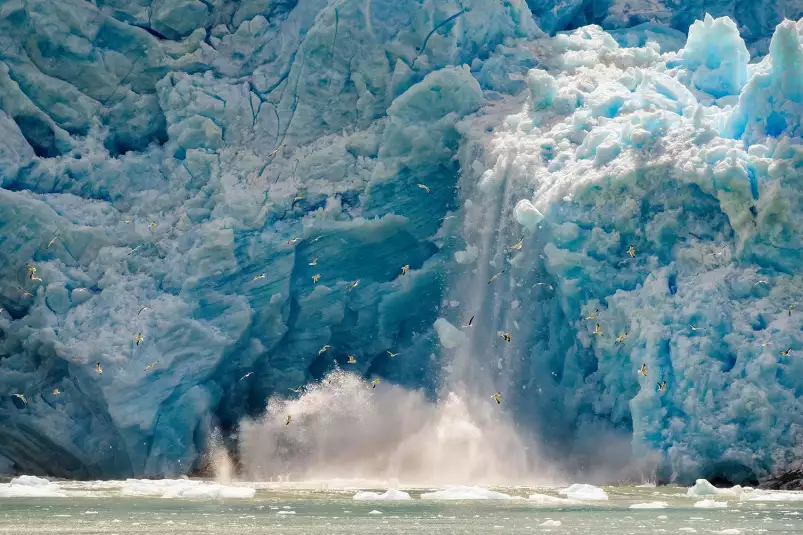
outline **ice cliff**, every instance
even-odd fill
[[[782,470],[800,460],[803,318],[792,306],[801,296],[801,147],[803,26],[780,18],[799,15],[795,4],[676,7],[650,1],[643,25],[607,24],[634,3],[611,2],[601,23],[549,37],[546,33],[586,23],[576,5],[502,0],[298,0],[119,2],[8,0],[0,9],[0,470],[76,477],[184,474],[197,466],[211,425],[233,430],[243,416],[261,414],[268,397],[319,379],[336,366],[430,393],[451,379],[504,392],[505,406],[557,462],[585,458],[607,437],[626,438],[636,458],[654,457],[661,479],[687,481],[700,477],[750,480]],[[772,34],[767,57],[751,59],[750,46]],[[733,15],[740,23],[703,16],[708,9]],[[474,314],[473,329],[459,329]]]

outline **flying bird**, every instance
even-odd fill
[[[593,313],[589,316],[584,319],[588,320],[594,320],[597,318],[599,311],[598,309],[595,309]]]
[[[497,404],[501,404],[501,400],[502,396],[501,393],[497,392],[493,394],[492,397],[496,402]]]
[[[265,279],[266,275],[264,273],[259,275],[258,275],[253,278],[252,281],[255,281]]]
[[[636,254],[636,251],[633,245],[630,245],[627,251],[631,258],[635,258]]]
[[[593,334],[601,336],[604,336],[599,323],[598,322],[595,326],[595,330],[594,330]]]
[[[796,308],[796,304],[794,303],[790,305],[788,309],[788,316],[791,317],[792,311],[792,310]]]
[[[348,355],[348,364],[356,364],[357,362],[356,357],[353,355]]]
[[[61,394],[61,392],[59,388],[53,388],[51,393],[53,394],[51,395],[57,396]]]
[[[323,237],[323,235],[319,235],[310,242],[311,243],[315,243]]]
[[[144,306],[138,311],[137,315],[139,315],[145,310],[150,308],[148,306]]]
[[[661,383],[657,383],[657,391],[660,392],[664,392],[666,389],[667,385],[667,381],[665,380]]]
[[[488,284],[491,284],[493,282],[506,271],[504,270],[501,271],[493,276],[488,282]]]
[[[42,282],[42,279],[34,274],[32,272],[29,276],[29,278],[33,281],[37,281]]]
[[[245,374],[245,375],[240,378],[238,382],[243,380],[249,377],[255,373],[251,371],[250,371]]]
[[[371,380],[372,388],[372,389],[377,388],[375,387],[381,383],[381,380],[378,378]]]
[[[160,363],[159,362],[158,360],[146,366],[143,371],[147,371],[154,368],[156,364]]]
[[[509,249],[514,250],[520,250],[523,248],[523,244],[524,238],[522,238]]]
[[[12,393],[10,397],[14,397],[22,401],[24,405],[28,406],[27,405],[28,402],[23,394],[16,393]]]
[[[510,342],[512,338],[510,333],[509,333],[506,332],[501,335],[503,339],[507,342]]]
[[[358,280],[360,279],[356,280],[350,284],[347,290],[349,292],[351,291],[358,286],[358,285],[360,281]]]
[[[752,286],[754,287],[760,284],[768,284],[770,283],[766,280],[759,280]]]
[[[423,189],[428,193],[430,193],[430,188],[423,184],[417,184],[417,187],[421,189]]]
[[[332,347],[333,346],[326,344],[328,345],[325,345],[320,349],[318,354],[320,355],[327,351],[328,349]]]
[[[693,332],[699,331],[704,332],[705,330],[706,329],[696,327],[696,326],[689,324],[689,326]]]
[[[639,371],[640,374],[646,377],[648,374],[647,367],[646,363],[643,363]]]
[[[391,358],[398,356],[401,353],[392,353],[391,351],[387,351],[387,352]]]
[[[283,149],[285,145],[283,144],[276,148],[270,155],[270,156],[274,156],[275,155]]]
[[[791,348],[790,348],[786,350],[781,352],[781,355],[784,356],[789,356],[791,351]]]
[[[142,244],[132,249],[128,254],[128,256],[130,256],[136,251],[142,247],[144,246]]]
[[[475,316],[472,316],[469,321],[467,325],[464,326],[466,327],[471,327],[473,323]]]
[[[763,348],[769,347],[768,346],[772,345],[772,342],[768,341],[759,345]]]
[[[316,256],[313,261],[308,264],[311,266],[316,266],[318,262],[319,257],[317,256]]]
[[[410,266],[408,265],[403,265],[401,269],[402,275],[405,275],[408,271],[410,268]]]
[[[286,242],[290,245],[293,245],[299,241],[300,241],[300,239],[299,237],[295,237],[290,239]]]
[[[34,297],[32,296],[34,295],[29,292],[18,286],[16,287],[21,291],[24,296],[29,297]]]
[[[628,332],[626,330],[623,334],[616,338],[615,343],[623,343],[627,336],[628,336]]]
[[[291,415],[287,415],[285,422],[285,425],[289,425],[290,424],[292,420]]]
[[[48,249],[59,239],[59,235],[57,234],[51,239],[46,248]]]
[[[101,366],[100,362],[96,363],[95,370],[98,375],[102,375],[103,373]]]
[[[143,333],[138,333],[135,339],[135,345],[139,346],[138,345],[143,342],[144,338],[142,334]]]
[[[157,228],[157,223],[156,221],[152,221],[150,225],[149,224],[149,229],[152,229],[150,230]]]
[[[304,195],[304,191],[303,190],[299,190],[296,195],[294,199],[294,202],[298,201],[303,199]]]
[[[314,284],[317,284],[321,276],[320,274],[315,274],[312,278]]]
[[[29,275],[29,277],[37,272],[37,268],[33,265],[29,263],[26,263],[26,267],[28,271]]]

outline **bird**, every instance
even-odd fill
[[[356,357],[353,355],[348,355],[348,364],[356,364],[357,362]]]
[[[24,395],[22,394],[16,393],[12,393],[11,396],[17,398],[22,401],[24,405],[27,405],[27,401]]]
[[[274,156],[275,155],[284,148],[285,145],[281,145],[275,149],[270,155],[270,156]]]
[[[292,245],[300,241],[300,238],[296,237],[293,237],[286,242],[291,245]]]
[[[408,271],[410,268],[410,266],[408,265],[403,265],[401,269],[402,275],[405,275]]]
[[[430,188],[427,186],[423,184],[417,184],[417,187],[421,189],[423,189],[428,193],[430,193]]]
[[[705,329],[699,328],[693,325],[689,324],[690,327],[693,332],[700,331],[705,331]]]
[[[646,377],[648,374],[647,367],[646,363],[643,363],[639,371],[640,374]]]
[[[521,239],[509,248],[512,250],[521,250],[523,246],[523,244],[524,238],[521,238]]]
[[[760,284],[768,284],[770,283],[766,280],[759,280],[752,286],[754,287]]]
[[[347,290],[349,292],[351,291],[358,286],[358,285],[360,281],[358,280],[360,279],[356,280],[350,284]]]
[[[328,349],[332,347],[333,346],[326,344],[328,345],[325,345],[320,349],[318,354],[320,355],[327,351]]]
[[[53,394],[51,395],[57,396],[61,394],[61,392],[59,388],[53,388],[51,393]]]
[[[552,285],[545,283],[541,282],[537,282],[533,287],[538,286],[544,286],[548,288],[549,290],[553,290],[554,289]]]
[[[299,387],[294,389],[294,388],[287,389],[295,393],[299,394],[303,393],[304,389],[304,387],[303,385]]]
[[[314,284],[317,284],[321,276],[320,274],[315,274],[312,278]]]
[[[784,356],[789,356],[790,352],[791,352],[791,348],[790,348],[786,350],[781,352],[781,355]]]
[[[442,220],[440,221],[445,221],[454,218],[458,217],[454,215],[450,215],[440,219]]]
[[[42,282],[42,279],[34,274],[32,272],[29,276],[29,278],[33,281],[37,281]]]
[[[603,331],[602,333],[601,327],[599,323],[598,322],[595,326],[595,330],[594,330],[593,334],[601,336],[603,336]]]
[[[623,343],[627,336],[628,336],[628,332],[626,330],[623,334],[616,338],[615,343]]]
[[[138,333],[135,339],[135,344],[138,346],[144,339],[142,333]]]
[[[770,346],[771,344],[772,346],[772,342],[768,341],[759,345],[763,348]]]
[[[660,392],[664,392],[666,389],[667,385],[667,381],[665,380],[661,383],[657,383],[657,391]]]
[[[316,256],[313,261],[308,264],[311,266],[316,266],[318,262],[319,257],[317,256]]]
[[[128,256],[130,256],[136,251],[142,247],[144,245],[140,245],[132,249],[128,254]]]
[[[261,280],[265,278],[266,276],[264,273],[259,275],[258,275],[253,278],[252,281]]]
[[[34,295],[29,292],[18,286],[16,287],[22,292],[24,296],[29,297],[34,297],[32,296]]]
[[[320,235],[318,236],[309,243],[315,243],[323,237],[323,235]]]
[[[599,312],[598,308],[597,310],[596,308],[593,313],[588,317],[584,318],[587,320],[594,320],[596,319]]]
[[[150,308],[147,306],[143,306],[139,311],[137,314],[138,315],[139,315],[145,310]]]
[[[98,375],[102,375],[103,373],[101,366],[100,362],[96,363],[95,370]]]
[[[497,404],[501,404],[501,400],[502,396],[501,393],[497,392],[490,396],[495,400]]]
[[[143,371],[147,371],[154,368],[155,365],[159,363],[158,359],[157,361],[154,362],[145,367]]]
[[[243,376],[238,380],[241,381],[251,376],[255,372],[249,371]]]
[[[506,271],[504,270],[501,271],[493,276],[488,282],[488,284],[491,284],[493,282]]]
[[[377,388],[375,387],[381,383],[381,380],[378,378],[371,380],[372,388],[372,389]]]
[[[158,226],[156,221],[152,221],[149,227],[151,230],[157,228],[157,226]]]
[[[506,342],[510,342],[512,338],[510,333],[504,332],[501,336]]]
[[[59,235],[57,234],[51,239],[46,248],[48,249],[59,239]]]
[[[37,272],[37,268],[31,264],[30,263],[26,263],[26,267],[28,271],[29,275],[29,277]]]
[[[291,415],[287,415],[285,422],[285,425],[289,425],[290,424],[292,420]]]
[[[792,311],[796,307],[796,303],[794,303],[790,305],[788,309],[788,316],[791,317]]]
[[[391,351],[387,351],[387,352],[391,358],[395,357],[399,355],[399,353],[392,353]]]
[[[296,195],[294,199],[294,202],[298,201],[303,199],[304,195],[304,191],[303,190],[299,190]]]
[[[634,258],[636,255],[636,251],[633,245],[630,245],[627,251],[631,258]]]
[[[465,327],[471,327],[475,316],[472,316],[469,321]]]

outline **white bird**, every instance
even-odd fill
[[[103,373],[101,366],[100,362],[96,363],[95,370],[98,375],[102,375]]]
[[[391,351],[387,351],[387,352],[391,358],[398,356],[401,353],[392,353]]]
[[[360,281],[359,279],[350,284],[347,290],[349,292],[351,291],[358,286],[358,285]]]
[[[143,306],[139,311],[137,315],[139,315],[145,310],[150,308],[147,306]]]
[[[58,234],[52,238],[48,244],[46,248],[48,249],[59,239],[59,235]]]
[[[706,329],[696,327],[696,326],[689,324],[689,326],[693,332],[695,332],[699,331],[704,332],[705,330]]]
[[[423,189],[428,193],[430,193],[430,188],[427,186],[423,184],[417,184],[417,187],[421,189]]]
[[[504,273],[505,273],[505,270],[502,270],[493,276],[488,282],[488,284],[491,284],[493,282],[500,276]]]
[[[13,393],[12,392],[11,397],[15,397],[19,399],[27,406],[27,401],[24,395],[22,394],[17,393]]]
[[[320,355],[327,351],[328,349],[332,347],[333,346],[326,344],[328,345],[325,345],[320,349],[318,354]]]
[[[243,376],[241,377],[239,381],[241,381],[247,378],[252,375],[253,375],[254,372],[248,372]]]
[[[157,361],[154,362],[145,367],[143,371],[147,371],[154,368],[155,365],[159,363],[158,359]]]
[[[491,396],[494,400],[495,400],[497,404],[501,404],[502,395],[498,391]]]

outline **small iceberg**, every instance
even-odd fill
[[[574,500],[536,493],[529,496],[529,501],[536,505],[550,506],[578,505],[580,502]]]
[[[159,497],[167,499],[181,498],[188,499],[246,499],[253,498],[256,492],[255,488],[243,486],[229,486],[208,482],[183,479],[175,480],[147,480],[127,479],[123,485],[121,493],[126,496],[138,496]]]
[[[721,489],[717,488],[705,479],[698,479],[694,486],[693,486],[687,490],[687,496],[693,497],[712,496],[732,496],[739,497],[745,489],[738,485],[728,489]]]
[[[364,491],[356,493],[353,497],[354,500],[363,501],[393,501],[412,500],[408,493],[394,489],[390,489],[380,495],[380,493]]]
[[[546,521],[538,525],[541,527],[559,527],[562,525],[561,521],[553,520],[546,520]]]
[[[696,502],[694,505],[695,508],[710,509],[720,509],[729,507],[727,502],[719,502],[712,500],[706,499]]]
[[[560,495],[565,495],[569,500],[588,501],[608,501],[608,496],[603,489],[589,484],[574,484],[569,487],[558,491]]]
[[[668,507],[668,503],[659,501],[654,502],[638,503],[630,505],[629,509],[663,509]]]
[[[509,500],[514,498],[509,495],[479,487],[459,486],[450,486],[442,490],[429,493],[425,493],[421,495],[421,499],[432,500]]]
[[[46,479],[30,476],[23,475],[12,479],[10,483],[6,484],[0,484],[0,498],[32,497],[39,498],[66,497],[67,495],[58,484],[51,482]]]

